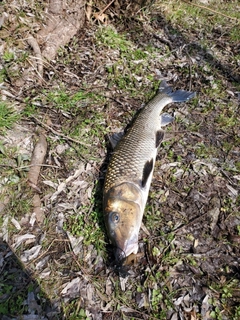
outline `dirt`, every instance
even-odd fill
[[[240,319],[240,313],[240,261],[239,242],[240,238],[239,157],[239,43],[230,37],[230,27],[236,25],[234,21],[215,24],[210,33],[204,25],[198,30],[183,26],[166,17],[169,9],[167,3],[139,11],[137,15],[121,15],[127,9],[116,1],[104,13],[104,21],[94,6],[86,11],[90,19],[66,46],[60,49],[54,60],[50,58],[44,65],[42,82],[35,81],[31,71],[26,81],[13,73],[14,68],[24,73],[24,62],[20,62],[18,67],[6,61],[8,73],[1,88],[3,99],[12,103],[15,109],[25,113],[20,122],[1,139],[7,148],[13,145],[18,146],[18,155],[28,155],[28,160],[22,160],[21,166],[29,165],[38,133],[43,133],[48,141],[47,154],[36,185],[28,187],[27,174],[12,165],[19,182],[10,189],[2,181],[1,229],[0,274],[0,314],[3,319],[84,319]],[[175,88],[187,89],[198,93],[193,103],[170,107],[178,118],[167,130],[165,140],[159,150],[148,201],[139,238],[140,255],[126,267],[120,267],[114,262],[113,249],[108,241],[101,211],[102,188],[105,172],[111,152],[107,139],[108,132],[122,130],[130,123],[135,112],[154,94],[159,78],[167,80]],[[147,51],[149,47],[154,48],[153,57],[142,62],[142,71],[135,71],[134,89],[127,82],[122,88],[106,67],[115,63],[119,77],[133,69],[126,52],[112,46],[110,42],[103,43],[98,31],[109,26],[123,37],[137,50]],[[38,193],[44,217],[37,221],[33,198]],[[97,100],[89,95],[83,100],[74,100],[72,108],[68,104],[80,90],[86,94],[103,95]],[[54,92],[63,88],[69,95],[65,104],[54,96]],[[24,51],[31,52],[31,47],[19,46],[14,32],[14,42]],[[26,112],[28,105],[35,105],[35,111],[28,116]],[[73,133],[80,123],[85,124],[79,129],[79,136]],[[204,13],[210,21],[212,13],[206,10]],[[125,62],[118,70],[118,62],[120,58]],[[3,177],[9,169],[1,166]],[[173,6],[178,6],[180,2],[173,2]],[[53,99],[49,99],[49,92],[53,94]],[[95,125],[98,133],[92,131]]]

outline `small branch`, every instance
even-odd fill
[[[160,35],[154,34],[153,33],[153,37],[160,41],[161,42],[169,47],[171,51],[173,48],[171,43],[172,42],[167,39],[159,36]]]
[[[15,170],[20,170],[30,168],[33,166],[48,167],[55,168],[59,169],[59,166],[48,165],[44,164],[32,164],[24,166],[21,166],[19,167],[7,164],[0,164],[0,167],[6,167],[11,168]]]
[[[90,145],[88,144],[86,144],[80,141],[67,136],[53,129],[36,118],[32,116],[32,117],[34,120],[35,121],[40,125],[46,129],[50,130],[52,133],[61,137],[66,140],[71,141],[84,146],[86,147],[90,147]]]
[[[186,53],[188,57],[189,63],[189,91],[193,90],[192,89],[192,61],[187,49],[186,48]]]
[[[40,172],[40,168],[39,164],[42,164],[44,160],[47,150],[47,143],[46,138],[44,134],[40,133],[38,141],[34,149],[31,161],[31,167],[28,173],[28,179],[32,184],[37,185],[38,177]]]
[[[12,167],[15,169],[20,170],[28,168],[32,168],[30,167],[35,166],[46,167],[55,168],[59,169],[59,166],[48,165],[46,164],[37,164],[31,165],[32,164],[24,166],[18,167]]]
[[[38,193],[42,191],[37,186],[38,179],[40,172],[41,166],[38,164],[42,164],[44,160],[47,150],[47,143],[45,135],[43,133],[39,133],[39,138],[35,146],[32,157],[31,162],[31,167],[28,173],[28,182],[30,187],[34,190],[38,192],[33,195],[32,203],[37,222],[42,223],[43,222],[45,217],[44,215],[44,211],[41,206],[41,201],[40,197]]]
[[[186,231],[186,227],[187,228],[198,221],[204,218],[208,213],[209,212],[205,212],[205,213],[192,219],[191,221],[186,224],[184,224],[180,226],[173,230],[173,232],[177,235],[179,235],[180,230],[182,232]]]
[[[230,19],[237,21],[239,21],[239,19],[234,17],[229,16],[223,13],[217,11],[213,9],[211,9],[205,6],[201,5],[186,1],[187,0],[181,0],[184,2],[188,4],[188,5],[192,5],[200,8],[203,9],[207,10],[216,14],[221,15]]]
[[[41,82],[43,79],[43,63],[41,51],[39,46],[38,43],[34,37],[30,35],[27,39],[27,43],[30,45],[33,50],[35,54],[35,57],[33,58],[36,58],[37,64],[38,75],[39,75]]]
[[[110,6],[115,0],[112,0],[109,4],[104,7],[105,8],[101,10],[99,14],[100,17]]]

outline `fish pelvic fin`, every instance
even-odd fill
[[[120,141],[123,137],[124,135],[124,131],[121,131],[121,132],[110,134],[112,135],[108,135],[108,138],[111,145],[112,149],[116,149],[115,148]]]
[[[169,96],[172,100],[172,102],[185,102],[191,99],[196,96],[196,93],[183,90],[178,90],[174,92],[173,92],[171,87],[163,80],[160,85],[159,90],[160,93],[164,93]]]
[[[150,175],[153,170],[154,164],[154,162],[153,157],[151,160],[146,162],[143,169],[142,180],[142,187],[144,188],[146,186],[148,179]]]
[[[161,127],[163,127],[173,122],[175,118],[175,117],[167,113],[162,113],[160,117]]]

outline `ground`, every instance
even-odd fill
[[[87,18],[85,25],[66,46],[60,48],[54,59],[44,61],[42,78],[36,63],[36,53],[25,39],[30,34],[35,35],[44,21],[44,5],[19,1],[1,4],[4,12],[1,21],[0,117],[0,189],[0,234],[1,238],[0,263],[0,314],[2,319],[203,319],[240,319],[240,254],[239,250],[240,232],[239,196],[240,162],[239,94],[240,90],[240,35],[239,31],[240,9],[238,1],[170,1],[155,2],[135,11],[129,7],[121,9],[117,0],[101,13],[106,4],[86,8]],[[168,112],[175,113],[176,121],[167,127],[164,141],[159,149],[154,175],[139,237],[139,256],[121,268],[116,265],[103,221],[102,204],[102,190],[104,178],[111,151],[107,135],[123,130],[130,123],[137,110],[152,98],[163,78],[175,89],[196,91],[196,98],[187,103],[168,107]],[[35,166],[34,157],[40,154],[43,158],[41,166]],[[40,175],[36,174],[36,167],[41,167]],[[31,173],[36,181],[29,179]]]

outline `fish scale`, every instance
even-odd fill
[[[185,102],[191,98],[196,94],[181,90],[173,92],[166,82],[162,82],[158,93],[140,112],[126,134],[118,143],[113,152],[106,174],[103,195],[104,218],[109,237],[116,249],[115,255],[117,259],[122,259],[132,253],[137,253],[138,247],[138,235],[147,198],[152,178],[153,170],[157,153],[157,149],[162,141],[164,134],[162,127],[173,121],[173,118],[169,115],[161,113],[164,107],[171,102]]]
[[[164,98],[167,98],[161,93],[156,96],[152,103],[147,105],[137,117],[134,123],[125,136],[119,143],[113,153],[110,164],[109,164],[106,176],[104,189],[107,192],[110,187],[125,180],[130,178],[134,181],[141,180],[143,169],[146,162],[148,160],[155,149],[155,139],[156,131],[160,126],[159,110],[156,108],[156,104]]]

